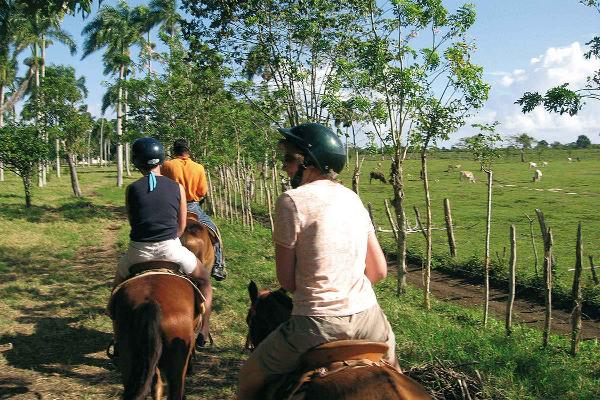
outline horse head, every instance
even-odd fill
[[[281,288],[275,291],[267,290],[263,290],[259,291],[254,281],[250,281],[248,288],[251,304],[246,319],[249,330],[248,337],[250,346],[254,348],[282,323],[289,319],[292,309],[292,301],[285,290]]]
[[[183,245],[193,252],[200,261],[207,265],[213,266],[215,256],[211,238],[211,233],[208,228],[198,221],[198,217],[195,213],[189,212],[187,214],[186,227],[184,232],[180,239]]]

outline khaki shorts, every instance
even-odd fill
[[[308,350],[321,344],[338,340],[346,340],[359,339],[372,341],[385,342],[389,348],[384,358],[395,366],[395,336],[387,319],[378,304],[366,310],[350,316],[325,316],[321,317],[301,316],[293,316],[274,331],[259,345],[251,355],[252,358],[257,358],[261,368],[268,378],[276,375],[288,373],[299,367],[300,358]]]
[[[119,275],[124,278],[128,276],[130,266],[141,262],[152,261],[170,261],[179,264],[181,270],[188,275],[195,270],[197,263],[197,258],[193,253],[181,244],[179,238],[157,242],[140,242],[130,241],[127,251],[119,260],[117,271]]]

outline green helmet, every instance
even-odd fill
[[[346,153],[342,142],[338,136],[330,129],[323,125],[316,123],[304,123],[290,128],[279,128],[278,131],[288,140],[298,147],[304,153],[307,158],[307,164],[316,166],[322,173],[327,173],[332,170],[339,174],[344,167],[346,159]]]

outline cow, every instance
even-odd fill
[[[549,165],[549,163],[545,161],[544,161],[543,160],[542,165],[544,167]]]
[[[371,171],[370,173],[370,177],[369,181],[370,185],[373,179],[378,180],[385,184],[387,184],[387,181],[383,173],[376,171]]]
[[[542,172],[538,169],[536,169],[534,174],[532,178],[533,182],[537,182],[541,180],[542,176]]]
[[[572,162],[574,160],[570,157],[567,158],[568,162]]]
[[[529,168],[537,168],[537,164],[534,162],[529,162]]]
[[[468,179],[469,182],[474,183],[476,182],[475,178],[472,172],[470,171],[460,171],[460,181],[462,181],[464,177],[464,179]]]

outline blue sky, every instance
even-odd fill
[[[585,45],[598,31],[600,16],[595,10],[579,4],[577,0],[474,0],[478,16],[469,36],[477,42],[478,50],[474,57],[476,62],[484,67],[486,81],[492,85],[490,98],[483,110],[469,122],[500,122],[499,133],[505,136],[526,132],[539,140],[573,142],[579,134],[585,134],[595,143],[600,143],[600,102],[590,102],[577,117],[550,115],[540,109],[524,116],[514,102],[525,91],[541,90],[569,81],[583,86],[586,77],[594,70],[600,69],[600,62],[584,60]],[[96,116],[100,115],[101,99],[105,89],[103,82],[112,78],[102,75],[101,50],[81,61],[81,52],[72,57],[64,46],[57,44],[47,50],[48,62],[74,65],[77,75],[85,75],[89,91],[88,102],[90,111]],[[83,40],[80,34],[83,27],[89,20],[83,20],[81,16],[67,16],[62,27],[72,34],[81,49]],[[454,135],[450,141],[440,145],[455,143],[460,137],[474,133],[465,128]],[[448,0],[443,3],[452,11],[465,1]],[[143,1],[129,1],[130,5],[147,3]],[[103,4],[116,4],[115,0],[104,0]]]

